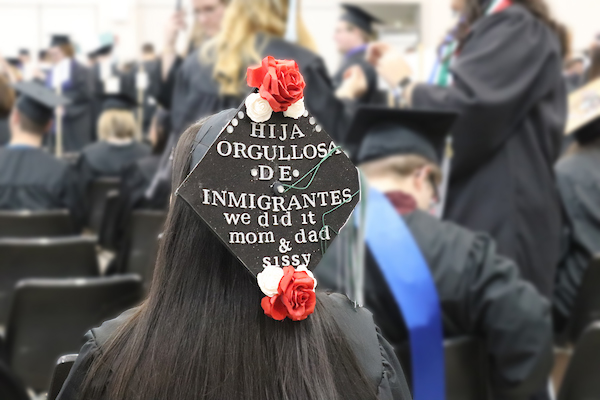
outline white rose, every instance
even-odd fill
[[[251,93],[247,98],[245,102],[246,107],[247,111],[247,115],[255,122],[260,123],[267,121],[272,117],[273,110],[268,101],[264,99],[257,93]]]
[[[266,296],[271,297],[278,294],[278,290],[279,284],[284,275],[283,269],[278,267],[273,266],[269,266],[264,268],[263,272],[259,273],[257,277],[258,284],[261,290]]]
[[[284,116],[295,119],[299,118],[304,114],[305,110],[304,98],[302,98],[290,106],[289,107],[285,112],[284,110]]]
[[[317,285],[317,281],[315,278],[313,273],[305,266],[301,266],[297,268],[296,271],[301,272],[306,272],[314,281],[314,285],[313,290],[316,289]]]

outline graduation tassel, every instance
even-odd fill
[[[143,62],[140,62],[140,69],[136,77],[136,83],[138,94],[138,114],[138,130],[136,133],[136,140],[141,142],[143,138],[143,131],[144,109],[144,98],[145,92],[147,85],[147,76],[145,71]]]
[[[444,153],[444,158],[442,162],[442,180],[438,188],[438,197],[439,195],[438,203],[434,209],[433,214],[437,217],[441,219],[443,217],[449,184],[453,154],[452,137],[448,136],[446,139],[446,145]]]

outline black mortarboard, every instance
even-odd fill
[[[30,54],[29,50],[27,49],[20,49],[19,51],[19,55],[22,56],[29,56]]]
[[[346,222],[359,199],[359,183],[357,169],[303,106],[296,108],[297,119],[287,116],[282,112],[274,112],[263,122],[254,122],[252,118],[260,120],[249,108],[258,94],[254,92],[240,108],[223,111],[206,120],[196,136],[190,166],[191,172],[175,193],[185,200],[247,269],[256,276],[267,266],[286,266],[316,268],[326,249]]]
[[[354,5],[348,4],[341,4],[345,11],[341,18],[341,19],[350,23],[354,25],[365,32],[369,34],[374,34],[373,23],[381,23],[381,20],[367,12],[361,8]]]
[[[572,93],[569,97],[569,117],[567,122],[566,135],[573,135],[579,143],[584,145],[600,137],[600,79],[596,79],[582,88]]]
[[[406,110],[372,106],[365,106],[358,109],[352,122],[347,141],[348,148],[352,154],[353,161],[357,164],[399,154],[416,154],[438,164],[442,162],[445,141],[458,114],[451,112],[416,110]]]
[[[59,35],[53,35],[52,34],[50,47],[54,47],[58,46],[71,44],[70,39],[71,38],[67,35],[57,34]]]
[[[58,95],[46,87],[36,82],[22,82],[14,85],[15,89],[19,95],[16,105],[18,111],[39,125],[45,125],[52,119],[55,107],[66,105],[71,102],[67,99]]]

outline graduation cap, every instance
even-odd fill
[[[71,102],[66,98],[58,95],[54,92],[41,84],[34,82],[23,82],[13,85],[19,96],[15,107],[24,115],[34,122],[41,125],[45,125],[52,119],[55,108],[69,104]]]
[[[112,110],[126,110],[130,111],[135,108],[138,104],[137,96],[135,86],[135,77],[130,74],[121,73],[104,82],[104,99],[102,107],[103,111]]]
[[[21,68],[21,61],[19,58],[9,57],[10,58],[6,58],[6,62],[10,65],[15,68]]]
[[[395,109],[373,106],[363,106],[357,110],[348,134],[347,145],[351,151],[353,161],[357,164],[399,154],[417,154],[437,164],[441,163],[445,146],[445,141],[458,115],[457,113],[436,111]]]
[[[90,48],[89,56],[94,57],[107,55],[111,53],[113,49],[114,45],[114,36],[110,33],[104,33],[99,36],[94,42]]]
[[[591,142],[600,136],[600,79],[596,79],[582,88],[572,93],[569,97],[569,113],[566,130],[566,135],[573,135],[579,143],[584,144]]]
[[[20,49],[19,51],[19,55],[22,56],[29,56],[30,54],[29,50],[27,49]]]
[[[123,92],[122,93],[112,94],[106,95],[102,105],[103,111],[112,110],[121,110],[132,111],[138,104],[136,98],[127,93]]]
[[[341,18],[343,20],[348,22],[357,27],[365,32],[370,35],[374,34],[373,24],[382,22],[381,20],[357,6],[349,4],[341,4],[345,11]]]
[[[60,34],[54,34],[56,35],[52,35],[50,47],[54,47],[71,44],[70,38],[68,35]]]
[[[226,110],[209,118],[197,133],[190,166],[191,173],[176,191],[176,195],[186,201],[219,238],[223,243],[260,282],[260,274],[264,271],[288,266],[311,270],[317,266],[327,248],[348,219],[360,197],[358,173],[352,162],[304,107],[303,90],[304,84],[295,62],[273,60],[268,67],[279,71],[278,75],[295,74],[294,83],[289,86],[297,100],[292,104],[282,104],[280,98],[261,85],[266,72],[265,60],[262,67],[248,70],[250,86],[261,86],[259,93],[252,93],[238,109]],[[277,70],[276,63],[286,64],[287,69]]]

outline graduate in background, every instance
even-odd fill
[[[533,283],[548,299],[552,296],[555,270],[559,257],[562,225],[560,199],[556,188],[553,167],[560,153],[567,111],[566,87],[562,72],[563,58],[568,52],[568,39],[564,27],[551,17],[545,0],[453,0],[453,7],[461,14],[461,21],[452,38],[441,47],[439,64],[432,75],[431,84],[410,84],[410,70],[400,55],[392,56],[394,52],[390,45],[378,44],[371,46],[370,60],[396,93],[401,93],[400,103],[409,107],[458,111],[460,115],[453,130],[453,158],[449,189],[444,218],[474,230],[487,232],[498,242],[499,253],[513,259],[521,269],[524,278]]]
[[[570,121],[577,119],[578,114],[585,115],[585,121],[572,127],[568,126],[568,134],[574,137],[575,141],[555,167],[558,185],[565,209],[570,222],[570,231],[566,254],[558,268],[554,298],[555,326],[559,332],[566,327],[570,317],[585,273],[593,256],[600,253],[600,91],[600,79],[593,82],[571,95]]]
[[[54,90],[60,85],[62,94],[72,102],[65,109],[62,117],[63,147],[63,152],[79,152],[83,147],[92,142],[92,121],[93,77],[89,70],[74,58],[75,51],[68,35],[54,35],[48,51],[53,67],[47,78],[47,85]]]
[[[385,99],[382,100],[378,94],[378,78],[377,73],[371,64],[366,61],[366,51],[369,43],[376,39],[376,33],[372,25],[381,21],[362,9],[356,6],[347,4],[343,4],[344,12],[337,24],[334,39],[338,49],[343,58],[341,65],[337,72],[333,78],[333,83],[336,90],[341,88],[346,73],[350,67],[357,65],[362,69],[367,81],[367,87],[365,92],[357,101],[361,104],[366,104],[385,103]],[[342,93],[340,97],[345,97]]]
[[[77,225],[80,226],[83,220],[83,209],[75,175],[68,165],[42,150],[41,146],[44,135],[50,128],[55,108],[68,105],[68,99],[55,95],[52,91],[37,83],[20,83],[14,86],[19,96],[10,118],[11,139],[8,146],[0,149],[0,210],[39,210],[68,209]]]
[[[352,153],[352,158],[364,175],[369,186],[383,192],[407,226],[424,258],[433,278],[440,302],[445,338],[471,336],[484,340],[490,362],[492,389],[497,399],[526,399],[544,386],[552,365],[552,332],[549,303],[533,286],[520,278],[518,269],[512,261],[497,254],[495,242],[486,235],[472,232],[449,222],[442,222],[429,214],[436,201],[437,188],[442,178],[440,167],[447,135],[457,114],[446,112],[408,111],[371,107],[358,108],[346,145]],[[386,338],[398,352],[408,341],[407,324],[371,248],[367,247],[364,268],[364,306],[373,312],[375,321]],[[350,239],[354,225],[350,222],[342,230],[340,240],[334,242],[316,272],[320,288],[351,294],[354,290],[348,282],[359,282],[361,278],[349,277],[349,266],[364,261],[349,258],[350,252],[368,245]],[[363,188],[362,201],[369,202],[368,190]],[[363,293],[355,293],[352,297],[361,298]],[[420,301],[424,308],[427,301]],[[398,257],[408,256],[398,253]]]
[[[89,145],[84,148],[78,161],[77,167],[83,187],[86,188],[93,180],[104,177],[119,177],[125,167],[151,154],[151,150],[149,146],[136,140],[138,128],[133,112],[138,103],[133,96],[124,90],[119,93],[106,96],[103,106],[103,111],[98,122],[99,141]]]

